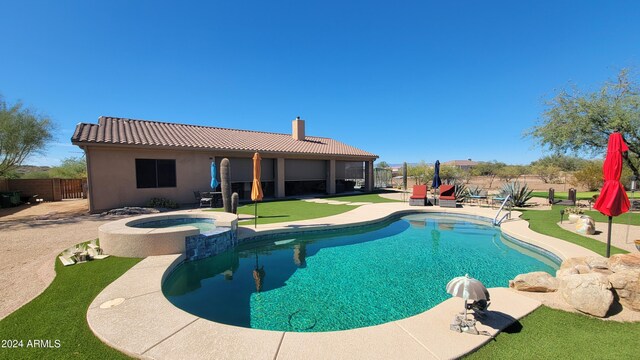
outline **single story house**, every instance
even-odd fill
[[[265,197],[279,198],[309,194],[333,194],[352,190],[356,180],[363,182],[366,192],[373,189],[373,163],[379,156],[329,138],[306,136],[304,119],[296,118],[292,124],[292,134],[284,134],[110,117],[99,117],[98,124],[84,123],[78,124],[70,141],[84,150],[87,164],[90,211],[94,213],[124,206],[144,205],[152,197],[168,198],[182,204],[195,202],[194,191],[211,191],[210,164],[216,162],[219,180],[220,161],[224,158],[230,159],[232,190],[245,200],[249,200],[253,175],[252,158],[255,152],[261,153],[261,179]]]

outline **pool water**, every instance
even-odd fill
[[[486,287],[504,287],[518,274],[534,271],[544,271],[554,274],[559,265],[551,259],[523,248],[502,236],[499,229],[474,219],[432,214],[415,214],[372,227],[321,235],[287,236],[242,246],[214,257],[185,263],[177,268],[163,284],[163,293],[174,305],[200,317],[225,324],[270,330],[308,332],[343,330],[380,324],[418,314],[451,297],[444,288],[449,280],[467,273],[483,282]]]
[[[201,233],[205,233],[210,232],[216,229],[214,219],[210,218],[192,218],[187,217],[183,218],[178,218],[161,220],[151,221],[141,223],[133,225],[132,227],[143,228],[166,228],[184,226],[188,225],[193,226],[199,229]]]

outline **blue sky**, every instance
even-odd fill
[[[523,165],[545,154],[522,134],[539,120],[546,99],[571,82],[585,90],[593,90],[624,67],[638,68],[640,61],[640,2],[634,1],[304,1],[109,1],[3,1],[0,22],[3,39],[0,49],[0,92],[10,103],[18,99],[52,117],[57,125],[55,140],[44,154],[30,158],[27,164],[56,165],[63,158],[82,155],[80,149],[69,144],[76,123],[95,122],[102,115],[285,133],[291,132],[291,120],[300,115],[306,122],[308,135],[331,137],[374,153],[390,163],[461,159],[494,160]]]

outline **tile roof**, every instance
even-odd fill
[[[108,117],[100,117],[97,124],[81,123],[77,125],[71,140],[74,145],[105,144],[148,146],[222,150],[303,154],[313,154],[347,156],[364,157],[376,157],[378,156],[329,138],[308,136],[302,141],[294,140],[290,134],[273,133],[212,127],[132,119]]]

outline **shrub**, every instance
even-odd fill
[[[586,188],[590,191],[594,191],[601,187],[603,183],[602,161],[591,161],[581,169],[577,171],[573,174],[574,180],[573,178],[572,184],[576,186],[580,185]]]
[[[504,184],[500,192],[501,197],[511,196],[511,205],[518,207],[522,207],[526,206],[526,202],[532,198],[532,190],[529,189],[526,183],[521,186],[519,182],[517,181],[513,182]]]
[[[573,214],[580,215],[584,213],[584,212],[581,208],[577,207],[568,207],[564,209],[565,213],[569,214]]]
[[[179,206],[175,201],[165,198],[152,198],[147,202],[147,206],[149,207],[158,208],[164,208],[175,209],[179,207]]]

